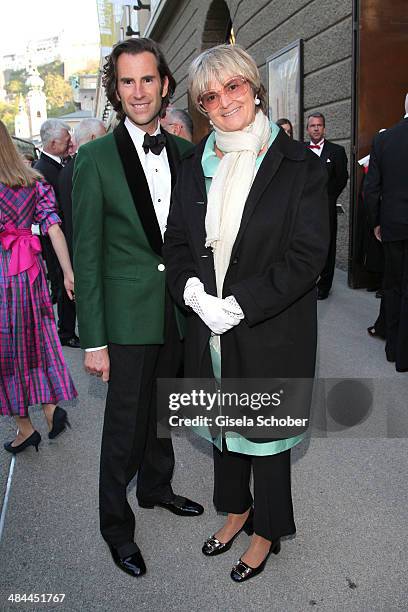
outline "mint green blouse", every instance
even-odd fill
[[[304,437],[305,433],[286,439],[277,440],[272,442],[253,442],[245,438],[236,432],[222,432],[213,440],[207,427],[194,427],[195,431],[201,436],[210,441],[222,451],[223,437],[228,450],[239,453],[257,456],[264,456],[276,454],[282,452],[291,448],[300,442]],[[211,181],[218,167],[220,161],[215,152],[215,134],[213,131],[208,138],[202,156],[201,162],[206,184],[207,194],[211,185]],[[221,381],[221,356],[210,343],[210,348],[213,371],[215,379],[219,382]],[[268,144],[268,150],[279,133],[279,128],[275,123],[271,122],[271,135]],[[264,158],[267,150],[262,155],[258,156],[256,162],[256,169],[257,171]]]

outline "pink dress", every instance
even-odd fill
[[[56,213],[55,198],[52,186],[37,181],[33,186],[11,188],[0,182],[0,414],[27,417],[28,406],[43,403],[57,404],[60,400],[70,400],[76,397],[77,393],[64,359],[57,331],[46,279],[44,264],[40,253],[39,238],[31,235],[31,224],[40,224],[41,234],[47,234],[49,227],[61,221]]]

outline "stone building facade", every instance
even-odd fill
[[[327,138],[344,146],[349,160],[350,180],[339,201],[337,265],[348,272],[349,284],[354,287],[364,287],[379,281],[378,274],[373,274],[366,262],[367,222],[359,191],[364,172],[357,162],[369,153],[373,137],[379,129],[393,125],[402,118],[404,97],[408,90],[406,71],[406,51],[408,47],[407,0],[269,0],[151,0],[131,5],[124,5],[118,19],[118,29],[111,33],[111,45],[129,35],[148,36],[160,43],[178,84],[173,102],[176,107],[189,110],[193,118],[196,141],[208,131],[208,123],[193,107],[187,93],[187,73],[190,62],[204,49],[225,42],[236,42],[250,52],[258,64],[264,83],[268,88],[268,59],[298,41],[303,50],[299,84],[300,96],[300,124],[313,111],[322,111],[326,117]],[[113,114],[98,80],[96,114],[109,123]],[[117,8],[117,0],[111,0],[112,6]],[[302,130],[299,137],[306,138]]]
[[[298,39],[303,39],[304,57],[303,82],[303,102],[304,124],[309,113],[318,110],[325,114],[327,123],[327,138],[344,146],[350,159],[351,120],[352,46],[352,0],[288,0],[284,3],[279,0],[253,0],[246,2],[239,0],[215,0],[211,1],[193,0],[167,1],[156,19],[152,16],[145,33],[160,43],[178,84],[173,103],[177,107],[191,110],[187,92],[187,70],[192,59],[204,48],[227,41],[232,27],[236,42],[242,46],[253,56],[259,67],[264,84],[267,86],[267,58]],[[337,266],[347,269],[348,251],[350,192],[347,186],[340,199],[339,225]]]

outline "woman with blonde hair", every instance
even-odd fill
[[[326,174],[318,159],[300,143],[288,138],[266,115],[266,96],[257,67],[251,56],[238,46],[221,45],[204,51],[193,61],[189,75],[189,93],[195,105],[212,122],[213,130],[181,164],[167,227],[164,252],[169,287],[177,302],[187,310],[185,375],[192,378],[239,379],[289,380],[296,401],[300,380],[313,380],[316,349],[316,281],[324,264],[329,241],[326,186]],[[280,537],[295,533],[290,482],[290,449],[302,440],[305,431],[285,437],[273,435],[274,429],[262,428],[260,437],[243,435],[226,426],[221,435],[212,435],[214,460],[214,501],[217,511],[227,513],[226,523],[205,542],[202,551],[208,557],[227,552],[240,531],[253,533],[250,545],[230,572],[235,582],[245,581],[261,572],[270,553],[279,553]],[[300,396],[302,405],[293,407],[307,412],[310,405],[310,384]],[[251,471],[253,476],[253,496],[250,489]]]
[[[0,122],[0,414],[14,416],[18,429],[17,437],[12,441],[4,444],[6,451],[16,454],[33,445],[37,450],[42,437],[33,427],[28,412],[29,405],[42,404],[49,429],[48,438],[53,439],[63,431],[68,423],[66,411],[57,405],[60,400],[72,400],[77,394],[65,363],[58,336],[46,280],[44,265],[40,256],[41,248],[39,239],[31,233],[31,224],[39,224],[42,234],[49,234],[64,275],[64,284],[69,297],[73,299],[74,278],[65,239],[59,225],[61,221],[56,213],[55,197],[52,187],[43,181],[42,176],[25,164],[24,160],[15,147],[4,123]]]

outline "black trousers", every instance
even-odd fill
[[[238,514],[243,514],[254,502],[254,533],[274,542],[279,537],[295,533],[296,529],[294,521],[291,491],[290,464],[290,450],[270,456],[253,456],[230,452],[226,448],[221,452],[214,445],[213,449],[214,463],[214,504],[217,511]],[[254,494],[253,498],[250,489],[250,482],[251,470],[253,474],[253,484]]]
[[[385,349],[388,360],[396,362],[396,369],[400,371],[408,371],[408,239],[403,241],[383,242],[385,261],[384,277],[383,281],[385,305],[386,333],[386,345]]]
[[[337,215],[336,200],[330,199],[329,197],[329,213],[330,235],[330,240],[328,253],[325,265],[321,273],[318,285],[319,289],[324,292],[329,292],[332,286],[335,268],[336,256],[337,228]]]
[[[155,378],[176,376],[181,358],[181,347],[172,307],[168,306],[166,310],[165,345],[145,345],[141,346],[109,344],[110,372],[101,447],[99,495],[100,527],[104,539],[111,545],[122,550],[134,541],[135,518],[127,499],[127,486],[137,473],[137,484],[136,495],[139,500],[148,502],[169,501],[174,497],[171,485],[174,466],[174,455],[171,438],[157,438]]]
[[[75,336],[76,320],[76,309],[75,302],[70,300],[67,294],[64,286],[62,270],[60,266],[52,245],[50,238],[47,236],[40,236],[43,254],[47,267],[47,272],[51,287],[52,298],[57,301],[58,327],[58,331],[60,338],[69,339]]]
[[[47,236],[40,236],[40,240],[41,244],[43,257],[46,263],[47,271],[47,275],[50,282],[51,288],[51,292],[53,300],[57,300],[59,292],[60,284],[60,272],[61,272],[58,260],[52,245],[50,238]]]
[[[62,271],[60,271],[60,284],[58,292],[57,306],[58,316],[58,332],[61,339],[69,339],[75,336],[76,320],[76,309],[75,302],[70,300],[66,292],[64,285]]]
[[[380,305],[380,309],[379,314],[373,326],[375,329],[376,333],[380,335],[385,338],[386,336],[386,328],[385,305],[385,298],[381,296]]]

